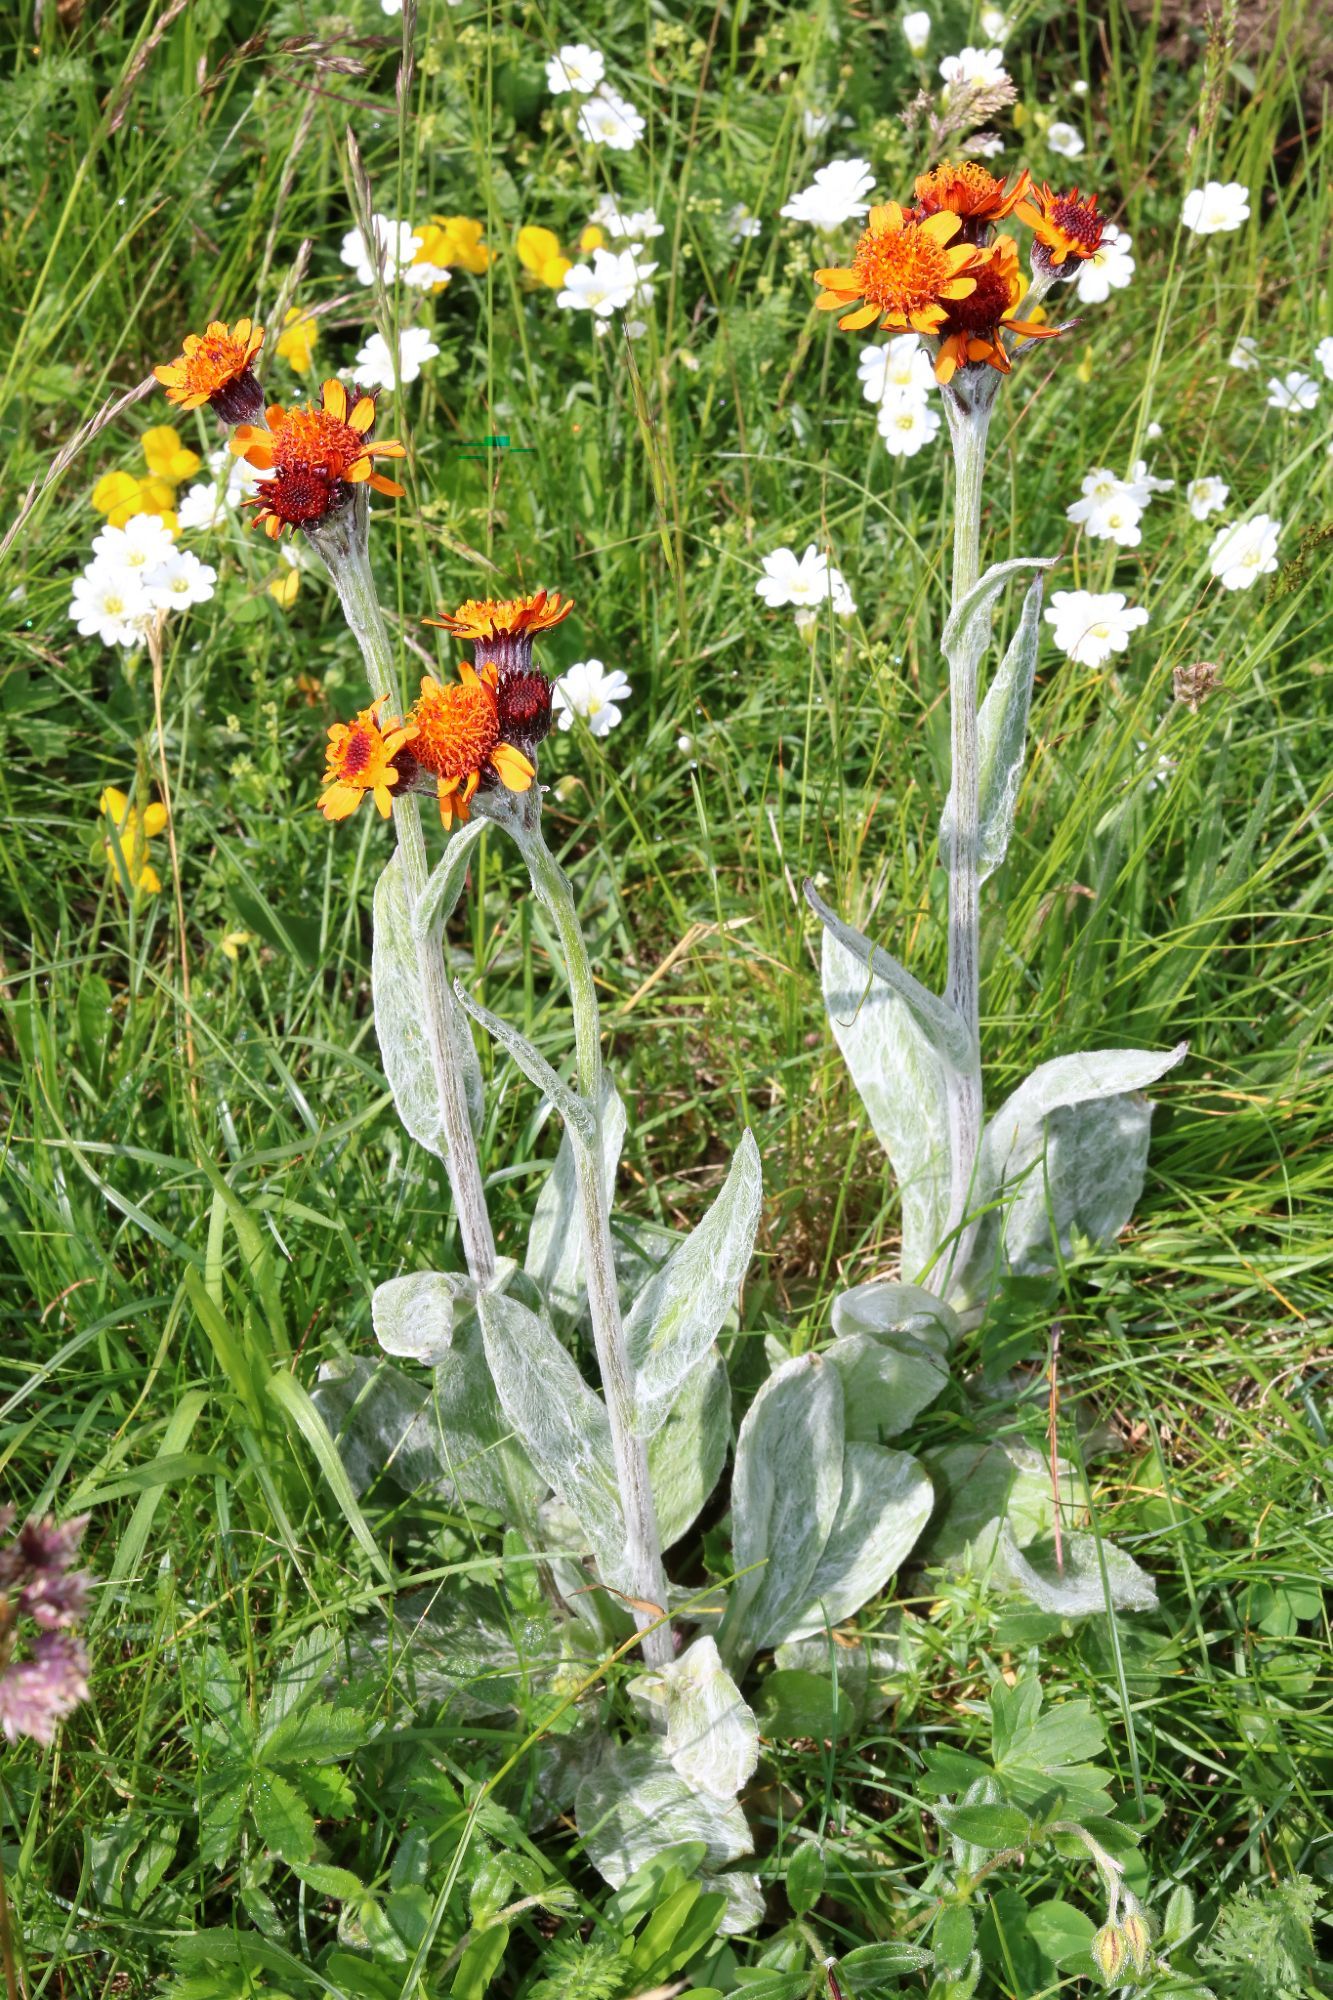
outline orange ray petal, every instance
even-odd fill
[[[862,305],[839,320],[838,324],[841,330],[857,330],[867,326],[878,316],[880,308],[873,304]]]

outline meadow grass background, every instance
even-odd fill
[[[382,1083],[368,1002],[369,894],[389,837],[369,812],[332,832],[312,810],[327,724],[362,703],[361,668],[327,585],[309,572],[289,613],[270,597],[271,547],[233,524],[211,548],[219,593],[169,627],[164,714],[192,991],[185,1008],[167,843],[153,847],[166,892],[127,908],[94,848],[100,788],[158,791],[150,667],[75,637],[65,607],[97,523],[88,492],[168,410],[156,395],[125,411],[43,486],[56,452],[210,314],[272,316],[289,297],[322,308],[317,372],[352,361],[376,307],[337,259],[350,214],[344,130],[354,128],[381,210],[483,217],[499,261],[412,310],[443,351],[380,424],[409,443],[409,499],[377,507],[372,554],[411,679],[448,650],[418,619],[468,595],[548,584],[579,600],[542,655],[550,671],[595,654],[633,682],[625,723],[600,745],[578,731],[543,750],[552,822],[590,927],[613,1068],[633,1113],[621,1205],[682,1225],[699,1215],[745,1122],[760,1139],[768,1198],[732,1378],[759,1381],[765,1330],[815,1343],[834,1289],[894,1268],[896,1197],[823,1022],[802,876],[936,984],[943,976],[943,879],[932,857],[948,749],[938,637],[947,602],[946,450],[890,460],[855,380],[860,343],[809,312],[816,239],[776,211],[827,157],[865,154],[889,193],[926,165],[898,118],[919,82],[890,11],[425,6],[402,95],[400,23],[379,13],[192,0],[182,9],[24,9],[7,26],[0,107],[3,525],[40,484],[0,570],[4,1087],[1,1493],[30,1512],[91,1510],[93,1696],[49,1755],[9,1750],[0,1769],[0,1832],[33,1994],[149,1993],[181,1937],[208,1925],[267,1935],[291,1961],[197,1993],[294,1992],[330,1939],[332,1904],[270,1857],[249,1821],[233,1856],[210,1858],[197,1829],[211,1759],[205,1646],[231,1659],[253,1706],[312,1630],[345,1635],[398,1580],[435,1582],[500,1550],[439,1506],[373,1492],[355,1518],[289,1402],[262,1389],[275,1366],[307,1390],[323,1361],[371,1352],[369,1291],[391,1273],[455,1259],[442,1171],[402,1137]],[[1159,1579],[1161,1613],[1065,1629],[998,1604],[979,1580],[909,1579],[923,1641],[892,1714],[853,1744],[775,1747],[764,1873],[778,1925],[789,1856],[818,1834],[834,1894],[818,1920],[843,1945],[892,1934],[932,1851],[913,1785],[924,1743],[975,1743],[986,1680],[1037,1646],[1049,1698],[1087,1694],[1107,1727],[1117,1783],[1143,1819],[1152,1884],[1190,1880],[1211,1914],[1242,1887],[1333,1873],[1328,1645],[1329,1007],[1329,408],[1292,418],[1264,408],[1263,377],[1300,364],[1330,326],[1328,150],[1287,7],[1242,60],[1188,28],[1162,57],[1152,16],[1023,9],[1006,56],[1027,114],[1002,164],[1067,182],[1034,113],[1071,117],[1089,141],[1075,175],[1134,236],[1136,282],[1027,364],[995,421],[984,553],[1060,555],[1054,587],[1118,587],[1152,614],[1127,655],[1092,673],[1043,648],[1029,767],[1008,862],[986,893],[983,1035],[992,1104],[1039,1060],[1083,1047],[1191,1043],[1159,1097],[1148,1187],[1127,1240],[1063,1273],[1055,1305],[1018,1287],[958,1361],[981,1393],[951,1392],[920,1425],[923,1443],[1044,1433],[1049,1326],[1059,1318],[1066,1451],[1092,1451],[1097,1517]],[[343,1760],[351,1790],[321,1828],[329,1857],[373,1883],[405,1868],[433,1900],[457,1863],[457,1808],[528,1733],[405,1714],[387,1671],[357,1687],[370,1746]],[[604,189],[659,213],[657,296],[633,355],[522,282],[511,242],[523,222],[575,237]],[[546,930],[503,846],[487,838],[454,937],[476,992],[561,1060],[571,1036]],[[1203,472],[1284,521],[1281,572],[1248,593],[1220,593],[1178,488]],[[629,156],[576,142],[544,90],[543,58],[568,39],[593,41],[650,128]],[[493,1068],[485,1146],[502,1249],[520,1241],[550,1139],[524,1083]],[[1078,543],[1063,514],[1086,468],[1145,456],[1178,487],[1152,504],[1138,551]],[[806,642],[752,592],[764,553],[827,541],[860,606]],[[1212,245],[1176,234],[1182,192],[1207,177],[1247,183],[1254,219]],[[531,1861],[594,1928],[605,1892],[557,1825]],[[476,1860],[525,1839],[520,1794],[476,1839],[452,1897],[446,1943],[463,1938]],[[532,1991],[547,1946],[530,1913],[492,1991]],[[1171,700],[1173,668],[1215,660],[1224,686],[1195,714]],[[943,7],[930,61],[980,36],[964,7]],[[758,241],[732,246],[725,217],[742,200],[765,224]],[[523,448],[477,461],[456,447],[491,432]],[[1259,374],[1226,365],[1239,334],[1257,338]],[[303,387],[271,356],[265,386],[281,400]],[[852,121],[810,142],[805,105]],[[217,440],[202,416],[179,424],[201,452]],[[992,1990],[1037,1991],[1025,1960]]]

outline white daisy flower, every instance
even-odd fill
[[[1065,121],[1055,121],[1049,127],[1046,134],[1046,140],[1049,150],[1061,157],[1072,159],[1081,156],[1085,150],[1085,143],[1081,134],[1075,127]]]
[[[107,646],[136,644],[142,636],[143,626],[152,614],[153,607],[145,588],[142,573],[94,562],[74,581],[69,616],[82,636],[96,636]]]
[[[99,567],[143,574],[171,554],[174,544],[174,533],[156,515],[135,515],[121,527],[103,527],[92,541],[92,550]]]
[[[390,286],[410,265],[423,240],[413,232],[410,222],[395,220],[381,214],[373,214],[372,219],[372,247],[368,248],[360,230],[354,229],[344,235],[340,250],[341,263],[352,269],[359,283],[365,286],[373,285],[376,265],[382,268],[385,283]]]
[[[1132,497],[1122,482],[1116,482],[1116,490],[1106,495],[1089,495],[1067,508],[1067,518],[1076,525],[1082,526],[1090,538],[1114,540],[1121,547],[1136,547],[1142,539],[1140,525],[1143,509]]]
[[[548,87],[552,94],[578,93],[583,94],[591,93],[602,83],[605,72],[604,56],[587,44],[568,44],[560,47],[556,56],[546,62],[546,72]]]
[[[645,303],[651,299],[652,288],[648,281],[658,265],[654,262],[642,262],[631,248],[618,253],[599,247],[594,251],[592,264],[575,264],[566,274],[563,288],[557,295],[556,306],[568,310],[589,310],[600,320],[605,320],[637,299]]]
[[[877,428],[891,456],[914,456],[924,447],[933,442],[941,427],[941,419],[937,411],[925,400],[903,399],[882,404],[877,419]]]
[[[917,58],[924,56],[928,49],[932,27],[931,15],[923,10],[914,10],[902,16],[900,25],[910,53]]]
[[[783,216],[827,230],[835,229],[868,212],[869,204],[865,198],[874,186],[874,173],[868,161],[857,158],[836,160],[817,170],[811,185],[792,196],[780,211]]]
[[[916,333],[908,332],[893,337],[885,343],[868,345],[862,348],[858,364],[858,374],[865,399],[878,407],[894,401],[924,401],[937,386],[932,364]]]
[[[980,16],[980,25],[988,40],[993,44],[1000,44],[1007,38],[1011,25],[1008,16],[999,8],[992,6],[983,6]]]
[[[1228,358],[1228,366],[1240,370],[1254,370],[1258,365],[1258,344],[1256,338],[1249,336],[1241,336],[1236,341]]]
[[[183,533],[214,530],[224,525],[228,517],[226,490],[211,482],[199,482],[190,486],[177,502],[176,511],[179,531]]]
[[[591,143],[617,151],[631,151],[646,129],[645,120],[629,102],[607,85],[594,95],[586,98],[579,111],[578,124],[583,136]]]
[[[1147,610],[1129,606],[1123,593],[1096,593],[1082,590],[1054,593],[1044,620],[1054,628],[1055,643],[1071,661],[1093,668],[1100,667],[1113,653],[1127,650],[1131,633],[1148,622]]]
[[[582,717],[595,737],[605,737],[622,719],[621,703],[633,690],[622,670],[607,670],[599,659],[590,659],[573,665],[553,684],[553,706],[561,731],[571,730],[576,716]]]
[[[944,58],[939,65],[939,74],[948,86],[960,85],[993,87],[1009,80],[1004,68],[1002,51],[994,48],[978,49],[967,45],[957,54]]]
[[[611,238],[642,242],[665,233],[665,226],[659,221],[652,207],[637,211],[623,211],[613,194],[604,194],[599,198],[592,211],[590,221],[604,229]]]
[[[1315,347],[1313,357],[1327,378],[1333,380],[1333,337],[1325,337]]]
[[[173,610],[208,601],[214,594],[217,572],[188,550],[173,550],[166,559],[149,572],[145,581],[148,595],[155,608]]]
[[[395,385],[394,357],[383,336],[376,331],[358,352],[352,374],[359,387],[392,390]],[[439,354],[439,348],[426,328],[404,328],[398,335],[398,380],[404,387],[418,379],[424,364]]]
[[[1114,224],[1106,224],[1100,245],[1090,258],[1080,262],[1076,277],[1075,293],[1081,305],[1105,304],[1112,290],[1127,288],[1135,272],[1135,261],[1130,252],[1132,237]]]
[[[802,110],[802,125],[806,139],[812,141],[820,137],[834,124],[834,114],[807,107]]]
[[[1227,501],[1230,489],[1221,479],[1214,476],[1203,476],[1188,482],[1185,488],[1185,495],[1192,517],[1201,522],[1206,521],[1213,512],[1221,511]]]
[[[1186,195],[1182,210],[1182,225],[1199,236],[1230,232],[1241,228],[1250,217],[1249,192],[1243,184],[1209,181],[1201,188],[1192,190]]]
[[[739,202],[730,209],[727,223],[728,233],[734,243],[758,237],[762,231],[762,221],[751,214],[745,204]]]
[[[1317,382],[1311,377],[1298,370],[1290,370],[1282,377],[1269,377],[1267,403],[1269,407],[1290,412],[1303,412],[1314,408],[1318,402],[1319,390]]]
[[[856,605],[849,586],[840,570],[830,564],[828,571],[829,595],[835,615],[845,618],[854,617],[856,610]]]
[[[830,597],[830,578],[828,560],[812,542],[799,559],[790,547],[781,547],[762,559],[763,575],[755,585],[755,591],[768,606],[775,609],[788,604],[811,607]]]
[[[1211,573],[1228,590],[1249,588],[1260,575],[1277,569],[1277,546],[1282,524],[1274,517],[1261,513],[1244,522],[1221,528],[1214,538],[1209,557]]]

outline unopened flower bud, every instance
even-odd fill
[[[1109,1922],[1096,1933],[1091,1945],[1091,1955],[1104,1984],[1109,1988],[1120,1983],[1129,1954],[1125,1938],[1120,1927]]]
[[[1141,1977],[1147,1972],[1151,1959],[1151,1935],[1148,1923],[1142,1912],[1136,1909],[1123,1918],[1120,1928],[1131,1963],[1136,1974]]]

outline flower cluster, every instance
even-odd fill
[[[536,636],[565,620],[574,605],[558,593],[539,592],[518,600],[467,600],[452,613],[424,621],[472,643],[474,658],[460,663],[458,682],[442,682],[432,675],[423,676],[418,697],[406,718],[379,718],[388,697],[383,697],[349,723],[330,728],[320,808],[330,821],[349,816],[369,791],[382,815],[390,814],[393,791],[423,790],[435,793],[445,829],[467,820],[476,792],[501,787],[516,794],[528,791],[535,777],[535,750],[551,730],[553,689],[532,660]]]
[[[91,559],[74,582],[68,614],[82,637],[97,636],[106,647],[134,648],[143,643],[151,624],[162,615],[207,601],[214,593],[217,572],[189,551],[175,548],[175,515],[170,526],[156,513],[135,513],[119,525],[107,525],[93,538]]]
[[[375,457],[404,458],[406,448],[396,440],[370,442],[376,414],[375,398],[367,393],[350,396],[342,381],[332,377],[322,384],[320,404],[287,410],[272,405],[266,413],[266,425],[238,424],[229,446],[255,470],[272,475],[250,502],[269,537],[276,539],[285,528],[316,526],[347,501],[352,487],[363,482],[379,493],[400,497],[405,489],[375,469]]]
[[[817,270],[817,309],[838,312],[840,328],[853,331],[873,324],[915,334],[930,344],[936,379],[948,385],[960,369],[983,365],[1008,374],[1015,347],[1057,334],[1063,330],[1017,314],[1029,284],[1020,272],[1017,240],[994,226],[1014,214],[1033,230],[1032,269],[1043,290],[1058,279],[1072,277],[1101,247],[1105,227],[1095,199],[1033,186],[1026,172],[1010,187],[974,160],[945,164],[917,178],[910,208],[893,201],[872,206],[849,266]]]
[[[85,1617],[91,1577],[72,1568],[89,1518],[85,1515],[58,1527],[52,1520],[30,1521],[0,1548],[0,1732],[11,1745],[24,1736],[44,1746],[51,1743],[56,1725],[88,1696],[88,1657],[75,1629]],[[0,1508],[0,1535],[9,1535],[15,1516],[13,1507]],[[36,1635],[21,1631],[21,1621],[29,1621]]]
[[[632,151],[646,130],[646,122],[637,109],[605,80],[605,60],[601,52],[585,44],[566,44],[545,64],[549,91],[556,96],[574,96],[580,100],[575,120],[579,135],[591,144],[615,151]]]
[[[1110,540],[1122,547],[1136,547],[1141,541],[1141,520],[1155,493],[1171,490],[1174,482],[1151,475],[1145,460],[1136,462],[1129,477],[1123,479],[1107,468],[1094,468],[1085,475],[1082,484],[1082,497],[1066,509],[1067,518],[1094,539]]]
[[[151,839],[166,829],[169,813],[160,801],[150,801],[141,813],[122,790],[107,786],[100,795],[98,828],[93,847],[93,858],[103,857],[111,881],[129,896],[158,894],[163,886],[152,861]]]

